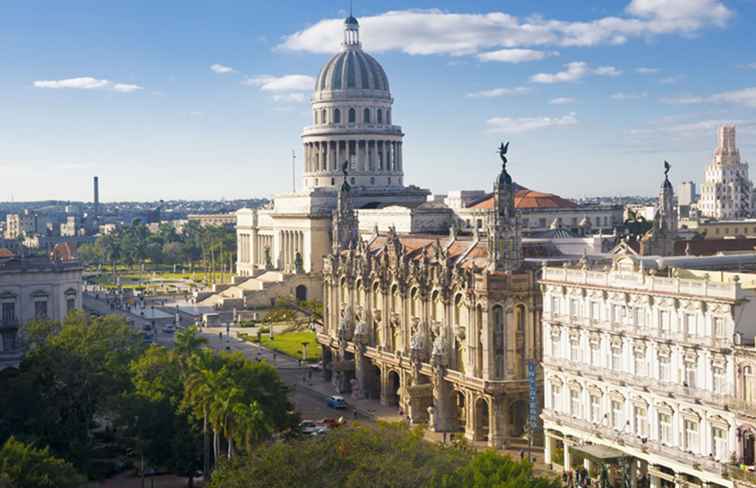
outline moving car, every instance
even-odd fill
[[[328,407],[336,409],[345,409],[347,406],[345,400],[342,396],[333,395],[327,398],[327,403]]]

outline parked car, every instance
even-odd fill
[[[336,409],[345,409],[347,406],[344,398],[336,395],[331,395],[333,396],[328,397],[327,402],[328,407]]]
[[[175,332],[176,330],[174,325],[169,323],[163,326],[162,331],[167,334],[171,334]]]
[[[343,424],[343,417],[338,418],[340,419],[329,418],[325,418],[321,419],[318,423],[323,425],[331,429],[337,428]]]
[[[318,371],[322,370],[323,366],[323,365],[322,361],[318,361],[320,362],[310,364],[309,367],[310,369],[314,371]]]
[[[304,420],[300,422],[299,427],[300,432],[306,435],[311,435],[318,430],[320,426],[311,420]]]

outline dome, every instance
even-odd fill
[[[358,47],[346,49],[333,57],[324,65],[317,79],[315,92],[341,90],[361,90],[382,91],[389,97],[389,85],[387,77],[381,65],[371,56]]]

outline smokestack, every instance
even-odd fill
[[[94,176],[93,182],[94,188],[94,197],[93,214],[96,221],[99,216],[99,180],[97,176]]]

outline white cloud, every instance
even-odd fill
[[[243,83],[249,85],[259,87],[262,91],[273,92],[313,91],[315,83],[315,78],[305,75],[294,74],[281,76],[262,75],[247,79]]]
[[[549,56],[556,56],[559,54],[555,51],[549,52],[527,49],[500,49],[502,50],[491,51],[478,54],[478,58],[483,61],[494,61],[512,63],[517,63],[541,60]]]
[[[273,96],[274,101],[280,102],[299,103],[303,103],[308,99],[304,93],[289,93],[287,94],[277,94]]]
[[[621,75],[622,71],[613,66],[601,66],[592,71],[593,73],[599,76],[604,76],[615,77]]]
[[[556,73],[541,73],[531,76],[530,80],[533,82],[550,84],[564,82],[574,82],[590,74],[601,76],[608,76],[613,77],[618,76],[623,72],[612,66],[603,66],[593,69],[585,62],[572,62],[564,65],[564,70]]]
[[[752,63],[750,63],[738,65],[739,68],[744,69],[756,69],[756,62]]]
[[[488,133],[500,133],[511,134],[553,127],[564,127],[573,126],[578,123],[574,112],[567,115],[559,117],[531,117],[521,118],[499,117],[490,118],[486,122]]]
[[[233,68],[220,64],[214,64],[210,66],[210,69],[214,72],[218,74],[227,74],[234,73],[237,71]]]
[[[622,101],[627,100],[635,100],[647,97],[647,92],[628,93],[624,92],[618,92],[611,95],[610,98],[614,100],[618,100]]]
[[[545,18],[535,15],[522,19],[500,11],[482,14],[474,13],[455,13],[437,9],[388,11],[378,15],[360,18],[362,42],[373,52],[400,51],[411,54],[481,55],[484,51],[545,46],[575,46],[584,47],[625,43],[629,40],[664,34],[682,34],[694,32],[711,25],[722,26],[733,14],[718,0],[633,0],[625,10],[625,15],[604,17],[585,21],[571,21]],[[286,37],[277,48],[286,50],[325,53],[339,52],[343,33],[343,21],[339,19],[325,19]],[[505,58],[515,54],[500,54]]]
[[[91,77],[79,77],[70,79],[56,80],[42,80],[33,82],[33,86],[38,88],[59,89],[80,89],[84,90],[105,89],[122,93],[129,93],[141,90],[144,88],[134,84],[114,83],[109,80],[103,79],[98,79]]]
[[[659,80],[660,84],[675,84],[684,79],[686,75],[674,75],[672,76],[666,77]]]
[[[756,86],[738,90],[722,92],[708,96],[685,96],[662,98],[661,101],[665,103],[676,104],[690,104],[713,103],[727,103],[752,107],[756,108]]]
[[[633,0],[626,8],[628,14],[651,19],[653,29],[660,30],[670,29],[689,31],[698,29],[704,25],[711,24],[722,26],[734,14],[719,0]]]
[[[650,75],[657,74],[660,70],[656,68],[644,67],[640,67],[636,69],[636,72],[642,75]]]
[[[550,100],[548,104],[557,105],[571,104],[576,101],[575,98],[571,97],[557,97]]]
[[[551,74],[549,73],[539,73],[531,77],[531,81],[539,83],[544,83],[548,84],[562,82],[568,82],[577,81],[589,73],[588,64],[584,62],[572,62],[565,65],[565,69],[563,71]]]
[[[507,96],[511,96],[523,94],[527,93],[531,90],[527,87],[520,86],[513,88],[499,88],[487,90],[480,91],[467,94],[467,97],[474,98],[485,98]]]

